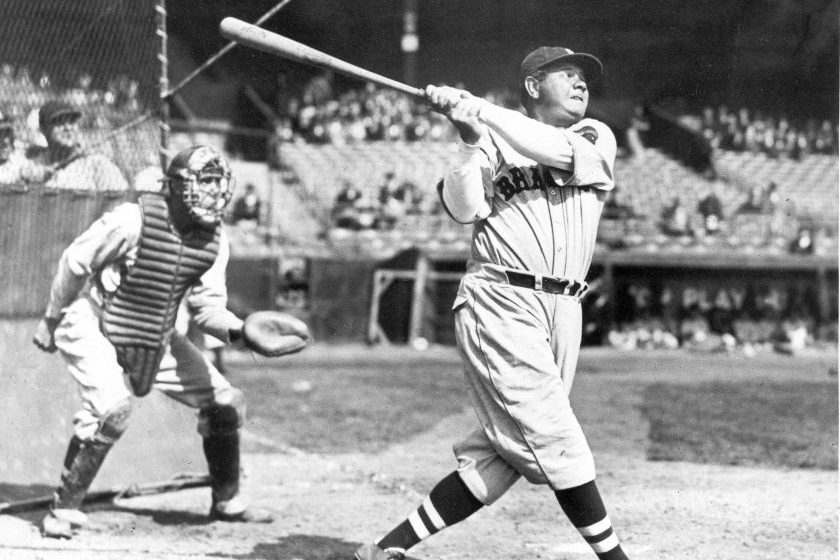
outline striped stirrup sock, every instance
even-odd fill
[[[395,548],[407,550],[416,544],[444,528],[455,524],[467,518],[483,506],[468,489],[457,472],[452,472],[439,482],[416,510],[384,537],[375,544],[382,549]]]
[[[628,560],[613,529],[595,481],[580,486],[556,492],[557,499],[565,514],[591,547],[600,560]]]

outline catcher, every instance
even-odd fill
[[[227,310],[225,271],[230,249],[220,218],[231,198],[233,182],[228,162],[212,147],[194,146],[177,154],[167,169],[163,194],[143,194],[136,203],[123,203],[96,221],[62,253],[44,317],[38,325],[33,342],[46,352],[60,351],[78,385],[83,407],[73,417],[74,433],[66,454],[59,486],[41,527],[44,537],[68,538],[87,521],[80,508],[91,484],[111,447],[125,431],[131,411],[131,396],[143,397],[154,387],[183,404],[198,409],[198,427],[211,478],[212,502],[209,514],[213,520],[271,522],[270,515],[249,511],[239,489],[240,463],[239,432],[245,413],[244,393],[232,386],[175,325],[177,311],[184,298],[196,324],[205,332],[227,343],[241,339],[245,346],[263,355],[277,356],[302,350],[310,338],[305,324],[288,315],[266,311],[251,314],[243,321]]]

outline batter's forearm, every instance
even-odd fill
[[[570,170],[572,168],[573,156],[572,146],[558,128],[534,120],[516,111],[500,107],[486,101],[481,108],[478,118],[497,133],[518,152],[527,157],[550,167]]]

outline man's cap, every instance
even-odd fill
[[[66,115],[72,115],[76,118],[81,118],[81,111],[68,103],[61,101],[49,101],[40,108],[39,113],[39,126],[42,130],[54,120],[59,117]]]
[[[563,47],[550,47],[544,46],[536,49],[527,55],[523,60],[520,66],[520,81],[533,74],[537,71],[551,65],[562,62],[569,62],[578,66],[583,70],[587,83],[594,83],[599,79],[603,71],[603,65],[594,55],[583,53],[576,53],[570,49]]]

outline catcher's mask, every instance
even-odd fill
[[[212,227],[220,222],[225,208],[231,199],[234,187],[230,166],[224,157],[212,147],[199,145],[184,150],[175,156],[168,167],[165,180],[169,185],[169,192],[171,197],[180,197],[186,207],[193,222],[198,226]]]

